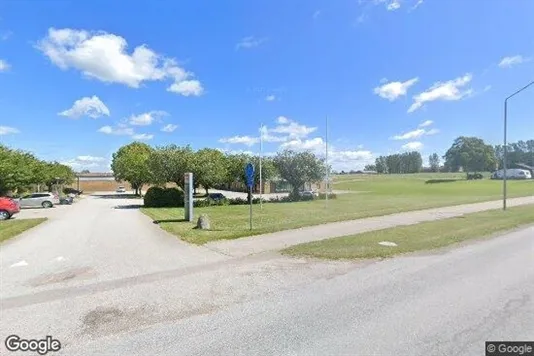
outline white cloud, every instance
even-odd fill
[[[520,55],[516,55],[514,56],[509,56],[502,58],[502,59],[498,65],[499,67],[504,68],[510,68],[516,65],[518,65],[527,62],[531,60],[530,58],[526,58]]]
[[[357,150],[345,150],[339,149],[329,144],[328,155],[329,156],[328,163],[336,170],[340,170],[363,169],[365,165],[374,163],[375,159],[375,155],[371,151],[363,150],[361,144]],[[304,140],[298,139],[292,140],[281,144],[279,148],[282,149],[288,149],[296,151],[310,151],[321,157],[325,157],[326,151],[326,145],[324,140],[319,137]]]
[[[133,115],[128,119],[128,123],[131,125],[138,126],[146,126],[150,125],[155,121],[159,119],[164,116],[168,115],[169,114],[164,111],[153,111],[145,113],[144,113],[137,115]]]
[[[203,94],[204,90],[201,84],[198,80],[183,80],[185,81],[178,82],[171,85],[167,90],[171,92],[177,93],[187,97],[190,96],[199,96]]]
[[[4,72],[9,70],[11,66],[9,64],[7,61],[0,59],[0,72]]]
[[[68,117],[74,119],[76,119],[85,116],[93,118],[98,118],[104,116],[110,116],[110,111],[106,105],[96,96],[91,97],[86,97],[79,99],[75,101],[71,108],[61,112],[57,115]]]
[[[178,125],[170,124],[166,124],[161,130],[161,131],[166,132],[174,132],[178,127]]]
[[[236,50],[243,49],[249,49],[253,48],[258,47],[266,41],[266,38],[256,38],[253,36],[247,36],[249,37],[245,37],[239,41],[236,45]]]
[[[492,86],[490,85],[486,85],[483,90],[483,92],[486,92],[492,89]]]
[[[255,137],[245,136],[232,136],[234,137],[220,139],[219,142],[223,143],[232,144],[243,144],[247,146],[252,146],[257,143],[259,142],[259,138]]]
[[[434,129],[431,129],[425,132],[425,135],[428,136],[438,134],[440,132],[439,129],[432,128]]]
[[[154,135],[150,134],[135,134],[131,137],[135,140],[149,140],[153,139]]]
[[[12,127],[4,126],[0,126],[0,136],[4,135],[20,133],[21,132],[17,129]]]
[[[422,149],[423,145],[421,142],[413,141],[415,142],[410,142],[403,145],[400,147],[404,150],[414,151],[418,151]]]
[[[414,96],[414,102],[408,110],[408,113],[414,112],[420,108],[426,103],[438,100],[447,101],[453,101],[460,100],[465,97],[470,95],[473,93],[473,89],[462,90],[460,89],[469,84],[472,79],[472,75],[469,73],[461,77],[445,82],[437,82],[425,91]]]
[[[276,121],[279,124],[286,124],[290,122],[290,121],[287,117],[281,116],[279,116]]]
[[[267,101],[272,101],[276,100],[276,96],[274,95],[269,95],[264,99]]]
[[[175,59],[165,57],[153,51],[145,45],[136,46],[131,53],[127,52],[127,42],[123,37],[105,32],[91,32],[83,30],[50,28],[46,37],[39,41],[37,48],[43,52],[50,60],[54,64],[63,70],[73,68],[82,72],[85,76],[109,83],[118,83],[134,88],[139,88],[143,82],[154,81],[170,80],[174,83],[167,90],[184,95],[200,95],[200,83],[192,85],[188,79],[194,76],[193,73],[187,72],[177,64]],[[181,82],[187,82],[181,86]]]
[[[72,159],[67,160],[62,162],[61,163],[69,166],[76,170],[78,170],[99,167],[103,167],[107,161],[106,158],[87,155],[83,156],[78,156]]]
[[[316,10],[318,11],[315,11],[313,15],[313,19],[317,19],[321,14],[321,10]]]
[[[416,9],[424,3],[424,0],[418,0],[415,4],[410,10],[411,11],[415,10]]]
[[[390,82],[378,87],[374,88],[374,93],[387,100],[393,101],[397,99],[402,96],[406,95],[409,88],[418,82],[418,78],[417,77],[408,80],[404,82]]]
[[[394,11],[400,8],[401,6],[399,0],[392,0],[387,6],[387,10],[390,11]]]
[[[423,122],[418,126],[421,128],[427,127],[433,124],[433,121],[431,120],[427,120]]]
[[[316,152],[324,151],[326,148],[324,140],[320,137],[316,137],[316,138],[304,140],[298,139],[291,140],[283,143],[280,146],[281,149],[288,149],[297,151],[306,150],[310,150]]]
[[[369,164],[374,164],[375,160],[375,155],[371,151],[365,150],[329,150],[329,163],[333,169],[338,171],[343,170],[347,171],[352,170],[359,170],[364,169],[365,166]]]
[[[425,136],[435,135],[435,134],[439,133],[439,130],[434,128],[430,129],[425,129],[429,126],[433,124],[433,120],[429,120],[422,122],[419,126],[419,128],[399,135],[395,135],[389,139],[396,140],[411,140]]]
[[[410,131],[406,133],[399,135],[393,136],[392,140],[405,140],[418,138],[424,135],[426,131],[423,129],[415,129],[417,130]]]
[[[297,139],[306,137],[317,130],[317,127],[309,127],[305,125],[300,124],[287,118],[283,116],[279,116],[277,120],[278,125],[272,129],[267,129],[269,133],[283,134],[287,135],[291,139]]]
[[[132,128],[126,127],[123,125],[119,125],[117,127],[107,126],[103,126],[97,131],[105,134],[116,135],[134,135],[134,131]]]

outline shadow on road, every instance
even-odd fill
[[[113,208],[115,209],[139,209],[144,206],[143,205],[137,204],[133,204],[129,205],[118,205]]]
[[[98,198],[105,199],[141,199],[141,197],[134,194],[92,194],[91,196]]]

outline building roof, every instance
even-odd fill
[[[114,177],[113,173],[109,172],[103,172],[99,173],[76,173],[76,176],[80,178],[107,178]]]

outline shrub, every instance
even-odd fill
[[[337,199],[337,195],[334,193],[330,192],[328,195],[328,199]],[[319,193],[318,198],[316,199],[320,199],[322,200],[326,199],[326,193]]]
[[[236,198],[228,199],[229,206],[230,205],[244,205],[248,204],[248,200],[243,198],[238,197]]]
[[[477,173],[471,174],[472,173],[467,173],[467,180],[478,180],[483,179],[483,175],[481,173]]]
[[[182,192],[176,188],[151,187],[147,191],[144,197],[144,207],[184,207],[184,196]]]
[[[194,200],[193,205],[195,207],[209,207],[210,205],[210,203],[208,199],[201,199],[197,200]]]

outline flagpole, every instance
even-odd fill
[[[263,190],[262,171],[262,161],[263,141],[263,124],[261,124],[260,131],[260,146],[259,165],[259,179],[260,185],[259,190],[260,188],[259,194],[260,192],[260,208],[262,211],[262,196]]]

